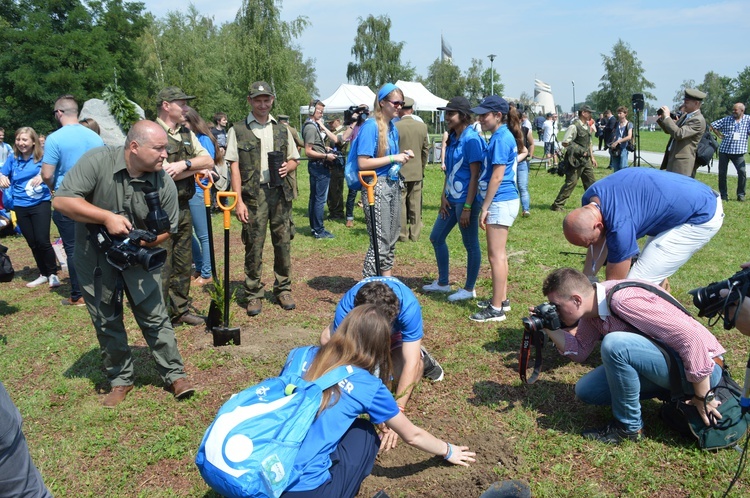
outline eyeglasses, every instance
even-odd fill
[[[56,109],[53,111],[53,115],[56,115],[59,111],[59,113],[63,113],[66,111],[62,109]]]
[[[393,101],[387,100],[389,103],[395,107],[402,107],[406,104],[405,103],[404,101]]]

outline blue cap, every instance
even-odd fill
[[[392,92],[398,88],[395,84],[391,83],[387,83],[382,86],[378,92],[377,96],[377,100],[380,101],[384,99]]]
[[[509,103],[501,97],[495,95],[491,95],[482,100],[478,106],[471,109],[471,112],[478,114],[485,114],[491,112],[499,112],[506,116],[509,112]]]

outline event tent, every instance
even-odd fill
[[[369,87],[346,84],[341,84],[331,96],[321,101],[325,104],[325,113],[340,113],[354,105],[366,104],[371,107],[375,100],[375,95]],[[308,105],[300,106],[300,115],[308,115]]]
[[[432,94],[421,82],[408,82],[400,80],[396,82],[396,86],[402,90],[405,96],[414,99],[415,103],[414,109],[417,111],[436,111],[438,107],[444,107],[448,101]]]

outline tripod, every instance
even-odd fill
[[[656,167],[641,157],[640,127],[641,115],[641,110],[634,105],[634,109],[635,119],[633,130],[633,135],[632,139],[635,146],[633,164],[634,167],[641,167],[641,161],[653,168]]]

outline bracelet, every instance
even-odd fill
[[[404,407],[400,405],[398,405],[399,411],[402,413],[406,412],[405,411],[405,407]]]
[[[453,453],[453,448],[451,444],[450,443],[446,443],[447,445],[447,449],[446,453],[443,458],[446,460],[448,460],[452,457]]]
[[[390,164],[393,164],[394,162],[393,155],[390,155],[388,156]]]
[[[464,209],[469,210],[471,210],[472,206],[472,205],[465,203],[464,205]]]

